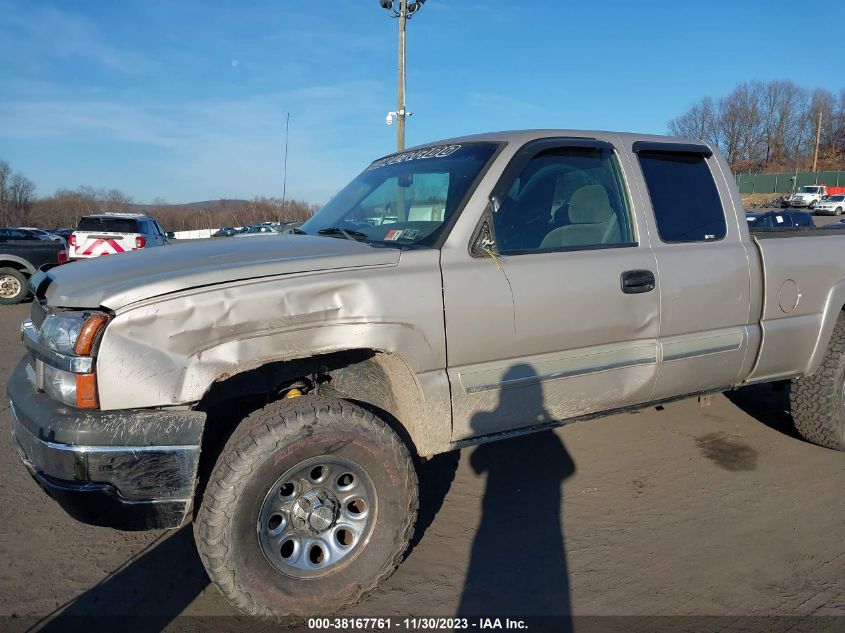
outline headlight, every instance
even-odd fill
[[[76,406],[76,374],[58,369],[45,364],[43,367],[43,386],[44,392],[52,398],[70,405]]]
[[[108,321],[108,315],[101,313],[94,313],[87,311],[74,311],[47,316],[40,329],[39,336],[39,341],[43,346],[65,355],[72,355],[87,356],[91,354],[97,336]]]
[[[96,374],[90,364],[83,370],[91,373],[77,373],[75,359],[92,356],[99,337],[109,319],[108,314],[88,311],[70,311],[47,316],[43,322],[37,336],[37,344],[33,352],[39,354],[38,347],[50,352],[40,357],[43,368],[43,381],[40,388],[53,399],[81,409],[95,408],[99,405],[98,400]]]

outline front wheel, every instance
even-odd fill
[[[0,268],[0,304],[8,305],[20,303],[26,296],[28,291],[27,286],[27,278],[18,270],[11,268]]]
[[[842,214],[843,210],[843,208],[841,207],[837,207],[834,214],[838,216]]]
[[[346,401],[313,395],[273,402],[249,416],[234,433],[218,459],[203,497],[195,528],[198,550],[211,579],[233,605],[250,615],[277,617],[291,615],[324,615],[355,604],[395,571],[411,539],[418,506],[417,478],[409,452],[401,440],[382,420],[360,407]]]
[[[817,371],[810,376],[792,381],[790,393],[790,407],[796,429],[806,440],[824,447],[845,451],[845,313],[840,313],[821,365]]]

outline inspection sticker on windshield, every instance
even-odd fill
[[[384,238],[385,241],[395,241],[400,240],[415,241],[420,235],[420,231],[416,229],[409,229],[399,230],[395,229],[387,232]]]
[[[398,239],[412,241],[416,240],[420,235],[420,231],[416,229],[404,229],[401,233]]]
[[[459,143],[455,145],[436,146],[419,149],[389,156],[375,161],[363,171],[367,172],[382,167],[394,164],[415,160],[430,158],[444,158],[456,152],[462,147]]]

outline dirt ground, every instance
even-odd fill
[[[845,617],[845,455],[799,440],[785,411],[785,394],[764,385],[714,397],[706,409],[693,400],[572,425],[562,429],[441,456],[421,467],[422,505],[419,529],[407,560],[387,583],[350,613],[361,616],[418,616],[508,613],[513,615],[646,616],[644,630],[654,630],[652,616],[840,616],[812,619],[814,630],[841,630]],[[30,627],[65,631],[86,620],[72,616],[132,616],[118,628],[152,630],[161,628],[255,630],[254,625],[231,609],[208,581],[194,549],[190,527],[173,532],[126,533],[82,525],[69,518],[30,479],[10,445],[8,401],[0,402],[0,513],[0,629],[24,630]],[[0,374],[4,380],[20,356],[18,325],[30,306],[0,306]],[[725,630],[725,621],[717,619],[711,630]],[[689,630],[703,630],[697,619]]]

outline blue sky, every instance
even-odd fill
[[[375,0],[280,0],[243,3],[166,0],[54,1],[0,0],[0,157],[35,181],[39,196],[82,185],[122,189],[142,203],[159,196],[171,202],[281,194],[285,113],[291,112],[288,196],[323,203],[371,160],[394,150],[396,129],[385,126],[385,113],[396,108],[396,24]],[[665,133],[667,122],[703,95],[721,96],[741,81],[788,78],[805,87],[825,87],[837,93],[845,86],[840,42],[833,50],[814,45],[805,21],[845,25],[845,1],[671,1],[430,0],[409,24],[408,39],[408,145],[473,132],[532,127],[561,127]],[[792,40],[793,28],[807,35]]]

